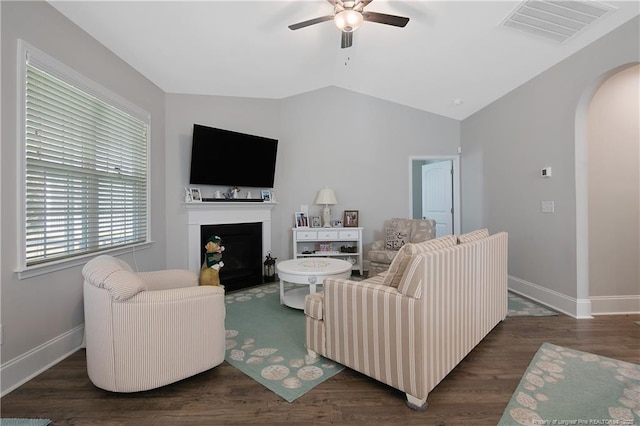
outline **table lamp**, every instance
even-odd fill
[[[323,227],[331,227],[331,211],[328,205],[333,205],[338,204],[334,193],[332,189],[325,187],[319,191],[314,204],[324,205],[322,211],[323,223]]]

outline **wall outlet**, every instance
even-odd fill
[[[547,178],[552,176],[552,169],[551,167],[548,167],[541,169],[541,175],[543,178]]]

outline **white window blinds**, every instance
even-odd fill
[[[26,267],[117,247],[145,242],[148,238],[147,140],[148,123],[101,99],[55,76],[35,61],[26,61],[25,155],[25,233]]]

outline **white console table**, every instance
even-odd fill
[[[292,228],[293,234],[293,258],[318,257],[333,257],[348,261],[353,265],[352,270],[358,270],[361,276],[363,273],[363,259],[362,236],[363,228],[359,227],[343,227],[339,228]]]

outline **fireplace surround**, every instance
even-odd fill
[[[219,271],[220,280],[227,291],[232,291],[253,286],[262,282],[262,223],[257,222],[249,223],[225,224],[217,224],[201,225],[200,247],[204,247],[211,236],[219,236],[222,240],[222,245],[225,249],[222,253],[223,266]],[[200,265],[205,262],[205,249],[201,253]]]
[[[261,224],[261,237],[262,243],[260,260],[264,259],[271,250],[271,211],[276,203],[254,202],[229,202],[217,202],[183,203],[187,216],[188,240],[188,269],[198,273],[202,263],[201,259],[204,252],[204,247],[201,240],[201,227],[211,225],[236,224],[246,224],[257,223]],[[223,280],[222,284],[228,292],[240,288],[232,282],[229,289]],[[223,262],[227,261],[223,251]],[[224,236],[223,237],[223,246],[225,245]],[[253,284],[258,285],[259,281]]]

